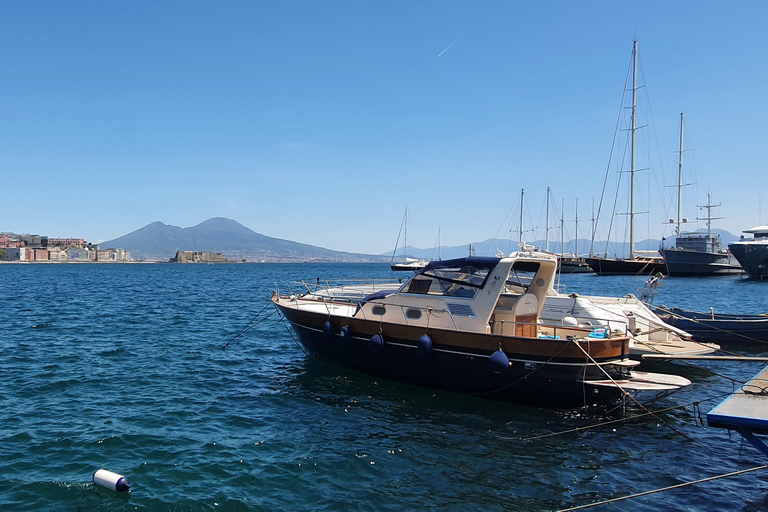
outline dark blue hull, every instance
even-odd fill
[[[644,260],[597,258],[585,258],[586,262],[597,275],[654,275],[658,273],[666,274],[666,267],[663,262],[651,262]]]
[[[734,256],[728,253],[713,253],[669,248],[661,251],[667,268],[667,275],[674,277],[713,276],[722,275],[734,275],[743,274],[744,270]]]
[[[756,344],[760,345],[768,343],[768,316],[754,315],[741,315],[715,314],[689,311],[676,308],[669,309],[662,306],[653,309],[655,313],[667,323],[691,333],[695,341],[716,343],[720,345],[747,344]]]
[[[340,322],[334,322],[329,330],[323,328],[326,321],[331,322],[327,315],[313,315],[286,308],[281,308],[311,356],[341,366],[367,374],[424,387],[517,403],[555,407],[575,407],[615,401],[622,396],[617,388],[591,385],[583,380],[605,380],[605,374],[594,365],[584,365],[585,357],[562,357],[504,352],[511,365],[503,366],[494,363],[491,358],[500,345],[498,339],[488,340],[488,348],[478,347],[475,338],[499,338],[491,335],[467,334],[429,329],[435,342],[427,354],[419,354],[418,341],[397,333],[398,326],[365,326],[351,323],[352,329],[342,335]],[[616,381],[626,377],[621,369],[608,365],[603,367]],[[382,327],[383,345],[376,345],[370,338]],[[464,346],[457,346],[454,342],[458,335],[469,342]],[[438,343],[441,338],[452,338],[450,343]],[[530,340],[531,344],[537,344],[538,340]],[[365,333],[367,327],[374,327]],[[625,349],[618,348],[620,354]]]
[[[729,248],[750,278],[757,280],[768,280],[768,243],[734,243],[729,245]]]

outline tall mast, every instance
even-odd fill
[[[594,201],[594,197],[593,195],[592,202],[592,212],[591,223],[592,227],[591,240],[589,255],[590,258],[593,257],[593,249],[595,234],[595,220]]]
[[[684,122],[684,113],[681,113],[680,142],[679,151],[678,174],[678,183],[677,206],[677,222],[676,233],[679,237],[681,233],[682,214],[681,209],[682,198],[683,176],[683,152]]]
[[[576,205],[575,226],[575,252],[574,256],[578,259],[578,198],[576,198]]]
[[[408,209],[407,205],[405,209],[404,220],[404,261],[406,261],[407,257],[407,221]]]
[[[635,255],[635,238],[634,227],[635,205],[635,141],[636,137],[637,89],[637,62],[638,58],[637,49],[637,41],[633,41],[633,78],[632,101],[631,120],[630,175],[630,243],[630,259],[634,259]]]
[[[549,219],[550,209],[550,204],[551,188],[547,186],[546,217],[546,227],[545,231],[546,235],[545,234],[546,242],[545,247],[546,252],[549,252],[549,235],[550,223]]]
[[[520,226],[520,246],[521,250],[525,250],[524,233],[524,189],[521,189],[521,203]]]
[[[560,239],[561,245],[561,258],[565,257],[564,256],[564,199],[562,199],[561,208],[561,231]]]

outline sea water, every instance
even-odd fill
[[[759,363],[712,362],[651,365],[650,371],[676,372],[692,380],[693,385],[652,405],[653,411],[680,406],[652,416],[536,439],[532,438],[638,414],[638,409],[601,416],[515,405],[405,385],[342,369],[306,357],[284,323],[279,323],[268,300],[273,286],[301,278],[393,275],[386,265],[240,264],[194,265],[148,264],[0,264],[0,511],[125,510],[368,510],[372,511],[435,510],[556,510],[670,486],[762,465],[768,459],[736,434],[704,426],[699,419],[739,386],[763,368]],[[598,507],[593,510],[767,510],[768,469]],[[666,279],[654,303],[691,309],[741,313],[768,313],[768,284],[725,278]],[[638,291],[645,278],[572,275],[561,278],[568,292],[620,296]],[[91,484],[92,472],[102,468],[127,476],[132,490],[122,495]],[[260,312],[251,330],[235,337]]]

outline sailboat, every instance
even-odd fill
[[[706,234],[697,232],[683,232],[680,227],[688,220],[683,218],[681,209],[683,181],[683,156],[684,114],[681,113],[680,143],[678,165],[676,236],[675,247],[662,248],[660,252],[664,258],[668,274],[673,277],[688,276],[700,276],[731,275],[743,273],[743,269],[736,259],[727,249],[723,248],[720,236],[712,234],[711,221],[722,217],[712,217],[712,209],[720,206],[720,204],[713,204],[709,193],[707,204],[698,206],[707,210],[707,216],[703,219],[696,219],[706,221],[707,230]],[[672,218],[670,222],[676,221]]]
[[[629,258],[625,259],[602,258],[594,257],[585,258],[586,263],[599,275],[647,275],[666,272],[666,268],[662,257],[657,253],[643,257],[635,248],[635,176],[636,172],[635,163],[635,143],[637,127],[637,63],[638,59],[637,46],[637,41],[633,41],[632,58],[632,79],[633,83],[632,94],[630,140],[630,202],[629,225]]]
[[[390,266],[393,271],[414,271],[424,268],[429,262],[425,260],[421,260],[414,258],[407,257],[407,218],[408,210],[406,205],[405,212],[400,231],[404,235],[403,256],[402,261],[395,262],[395,256],[399,242],[400,232],[399,234],[395,249],[392,257]]]

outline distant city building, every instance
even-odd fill
[[[83,247],[88,243],[84,239],[72,238],[48,238],[48,246],[68,246]]]

